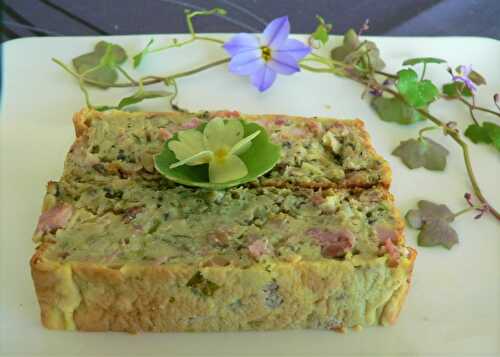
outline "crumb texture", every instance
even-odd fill
[[[51,329],[95,331],[220,331],[312,328],[342,331],[348,328],[395,323],[409,288],[416,252],[404,245],[404,226],[389,189],[391,174],[388,164],[375,152],[361,121],[294,117],[279,115],[243,115],[237,112],[165,113],[130,113],[117,111],[99,112],[84,110],[74,116],[76,139],[67,156],[61,180],[48,183],[40,218],[33,237],[38,246],[30,264],[44,326]],[[222,191],[186,187],[167,180],[154,171],[153,157],[176,131],[192,128],[215,117],[240,118],[257,122],[267,130],[272,140],[282,146],[282,156],[275,168],[255,182]]]

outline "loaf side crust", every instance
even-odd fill
[[[94,331],[119,331],[134,332],[267,330],[308,328],[342,330],[350,327],[393,324],[396,320],[409,288],[416,253],[411,249],[396,268],[389,268],[384,257],[367,260],[355,259],[349,261],[327,260],[314,262],[302,261],[272,264],[258,264],[247,269],[236,269],[229,267],[196,267],[185,265],[158,266],[141,264],[112,267],[89,263],[61,263],[45,260],[42,254],[50,243],[43,243],[31,260],[31,269],[37,295],[40,302],[42,323],[48,329]],[[211,296],[201,295],[185,284],[198,272],[220,287]]]

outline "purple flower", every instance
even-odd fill
[[[262,92],[269,88],[275,81],[277,74],[289,75],[294,73],[300,71],[298,62],[312,51],[308,46],[298,40],[288,39],[290,31],[290,24],[287,16],[283,16],[272,21],[264,29],[261,40],[256,35],[244,33],[237,34],[225,43],[223,47],[232,56],[229,66],[229,70],[237,75],[250,76],[251,83]]]
[[[476,92],[476,86],[469,76],[472,71],[472,67],[470,65],[468,66],[461,65],[457,71],[456,72],[456,76],[452,74],[452,78],[453,82],[463,82],[468,89],[472,92]]]

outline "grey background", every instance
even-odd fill
[[[500,39],[500,0],[288,0],[213,0],[209,1],[197,0],[4,0],[2,5],[3,21],[2,41],[28,36],[87,35],[130,34],[186,32],[183,13],[185,8],[198,9],[202,8],[223,7],[228,11],[228,17],[196,18],[196,28],[198,32],[260,32],[268,21],[278,16],[289,15],[293,32],[302,33],[312,32],[315,25],[315,15],[319,14],[334,24],[334,33],[341,33],[350,27],[358,28],[368,17],[371,22],[370,35],[412,36],[423,35],[456,35],[483,36]]]

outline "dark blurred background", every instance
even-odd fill
[[[215,7],[225,8],[228,12],[227,17],[203,18],[196,18],[196,32],[260,32],[268,21],[276,17],[288,14],[292,24],[292,31],[298,33],[307,33],[314,29],[315,21],[314,16],[318,13],[334,24],[334,33],[341,33],[349,27],[359,28],[366,18],[370,19],[370,35],[408,36],[445,36],[452,35],[483,36],[500,39],[500,0],[287,0],[216,0],[210,1],[194,0],[4,0],[2,6],[3,19],[2,34],[2,41],[29,36],[94,35],[109,35],[159,33],[177,33],[186,31],[183,14],[184,8],[205,9]]]

